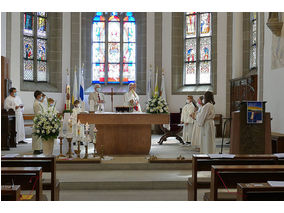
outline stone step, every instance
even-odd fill
[[[65,162],[67,163],[57,163],[56,167],[57,171],[72,170],[88,170],[92,171],[97,170],[191,170],[193,164],[189,163],[92,163],[94,164],[87,163],[83,163],[77,164],[71,163]]]
[[[186,189],[186,183],[187,179],[191,176],[191,170],[111,170],[113,171],[105,170],[90,171],[86,170],[58,170],[57,173],[57,177],[60,182],[60,186],[62,190],[125,190],[146,189],[144,190],[153,189]]]

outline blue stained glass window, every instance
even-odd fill
[[[106,31],[105,33],[106,25],[106,20],[102,12],[97,12],[96,15],[93,20],[93,31],[92,40],[93,44],[92,51],[92,82],[95,83],[99,83],[103,84],[105,81],[105,53],[106,49],[105,45],[106,43],[105,39]]]
[[[93,20],[93,27],[92,40],[93,44],[92,53],[92,69],[93,83],[107,83],[114,84],[135,82],[136,78],[136,21],[132,12],[122,13],[112,12],[114,13],[107,13],[97,12]],[[107,78],[105,77],[107,73]]]

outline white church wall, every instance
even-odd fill
[[[266,112],[271,112],[271,116],[273,120],[271,122],[272,132],[278,132],[284,134],[284,102],[283,95],[284,83],[283,85],[284,77],[284,31],[282,27],[282,32],[281,37],[275,37],[265,23],[264,40],[264,59],[263,82],[263,100],[267,101],[266,108]],[[274,68],[272,63],[273,57],[277,57],[275,56],[280,56],[280,61],[282,57],[282,63]],[[265,17],[264,20],[266,24],[268,17],[268,13],[265,13]],[[276,48],[273,48],[273,40],[277,43]],[[282,13],[282,18],[284,22],[284,13]]]

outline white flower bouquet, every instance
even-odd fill
[[[58,137],[61,124],[60,121],[60,117],[58,116],[54,106],[52,107],[51,107],[46,110],[42,110],[42,113],[39,114],[35,116],[33,120],[34,122],[33,127],[35,131],[33,134],[47,141],[47,140],[51,139],[55,139]]]
[[[146,112],[149,113],[166,113],[170,112],[168,110],[168,106],[165,100],[161,97],[153,97],[152,99],[147,102],[146,107]]]

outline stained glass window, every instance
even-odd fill
[[[136,22],[132,12],[123,13],[107,13],[97,12],[93,20],[93,33],[92,40],[93,44],[92,53],[92,69],[93,83],[108,83],[115,84],[135,82],[136,78]]]
[[[43,81],[43,82],[47,81],[47,13],[43,12],[37,12],[35,13],[24,13],[23,40],[23,76],[24,80],[29,81],[35,81],[39,82]]]
[[[184,84],[188,85],[211,84],[211,65],[212,29],[212,13],[187,12],[185,15],[185,32],[184,39],[185,37],[184,64]]]
[[[250,70],[255,69],[256,69],[257,57],[257,23],[257,16],[256,12],[252,12],[251,14],[250,12]]]
[[[104,83],[105,81],[105,43],[106,45],[105,37],[106,33],[105,32],[105,24],[106,26],[105,18],[101,12],[97,12],[93,20],[93,34],[92,39],[93,43],[92,54],[92,78],[93,83]]]

